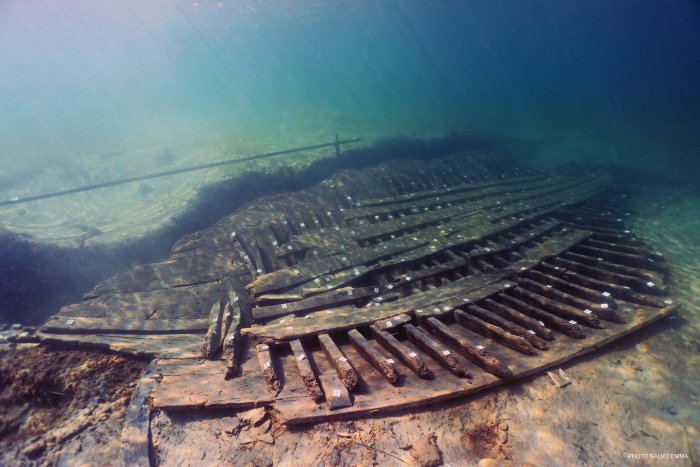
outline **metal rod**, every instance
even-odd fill
[[[186,167],[145,175],[131,177],[105,182],[77,187],[59,191],[23,197],[15,197],[8,200],[0,201],[0,207],[24,203],[32,201],[56,197],[120,185],[135,182],[169,176],[200,170],[239,163],[303,151],[333,146],[336,148],[336,155],[338,155],[340,145],[360,141],[360,138],[354,138],[346,140],[338,140],[337,134],[335,141],[330,143],[324,143],[303,147],[270,152],[252,156],[237,159],[233,159]]]

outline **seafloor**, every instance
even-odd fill
[[[700,402],[700,244],[697,233],[700,228],[700,195],[699,191],[650,188],[636,199],[634,231],[667,257],[672,269],[671,294],[682,305],[678,313],[583,357],[568,362],[563,368],[574,383],[562,389],[555,386],[546,374],[536,375],[471,397],[380,417],[310,425],[287,430],[262,409],[244,412],[152,414],[152,460],[160,465],[471,465],[490,459],[545,465],[697,465],[700,461]],[[0,464],[110,465],[116,463],[126,402],[138,372],[146,363],[124,360],[105,362],[106,356],[93,352],[65,358],[31,348],[3,350],[0,372],[2,415],[0,438]],[[95,397],[87,397],[85,388],[95,387]],[[64,401],[67,392],[84,396]],[[680,457],[655,459],[654,455]],[[121,372],[125,377],[115,378],[114,372]]]

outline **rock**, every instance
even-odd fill
[[[500,431],[499,438],[498,440],[500,444],[506,444],[508,440],[508,432],[504,431]]]
[[[437,437],[433,432],[420,438],[414,443],[411,450],[411,454],[416,462],[417,465],[424,467],[434,467],[441,464],[441,455],[436,442]]]
[[[406,439],[400,439],[399,442],[398,447],[403,450],[408,450],[412,448],[412,444]]]
[[[243,412],[239,414],[239,417],[247,421],[255,426],[259,425],[264,421],[267,414],[264,408],[260,407]]]
[[[33,442],[24,447],[21,451],[22,454],[28,457],[32,458],[36,456],[42,452],[46,447],[46,442],[42,439]]]
[[[258,437],[258,440],[260,440],[268,444],[273,445],[275,441],[271,433],[267,432]]]
[[[508,422],[502,421],[499,424],[499,429],[503,431],[508,431],[509,427],[507,423]]]
[[[238,439],[239,444],[244,445],[249,444],[253,442],[253,439],[249,436],[245,434],[243,434],[239,436]]]
[[[336,466],[340,465],[341,461],[341,456],[340,452],[337,448],[337,447],[332,450],[329,460],[329,461],[332,466]]]

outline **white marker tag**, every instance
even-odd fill
[[[302,354],[297,357],[298,362],[299,361],[300,361],[304,360],[306,358],[305,354]]]
[[[448,350],[445,350],[441,353],[445,356],[447,356],[451,354],[452,353]]]
[[[288,326],[284,329],[289,330],[293,330],[293,326]]]
[[[533,335],[536,334],[535,331],[531,330],[528,330],[528,333],[533,334]]]
[[[452,308],[448,306],[444,306],[443,308],[443,312],[444,311],[446,312],[451,310]]]
[[[317,219],[315,219],[314,222],[315,224],[319,224],[319,220]]]
[[[256,270],[257,275],[258,274],[262,274],[263,272],[263,270],[259,268]]]
[[[305,223],[301,222],[303,223],[300,223],[300,227],[302,227],[302,228],[306,226]]]
[[[415,352],[411,352],[410,354],[409,352],[409,357],[413,358],[417,357],[417,354]]]
[[[386,325],[387,328],[389,328],[393,326],[393,323],[390,321],[386,321],[385,325]]]
[[[315,278],[317,279],[314,279],[314,282],[318,284],[320,284],[320,282],[321,282],[319,278]]]
[[[272,243],[273,246],[277,246],[278,244],[278,243],[275,239]]]
[[[72,325],[74,324],[74,320],[73,319],[70,319],[66,320],[65,324],[68,325]]]
[[[569,323],[573,325],[577,324],[578,323],[574,320],[570,320]]]
[[[673,303],[673,301],[669,299],[665,300],[664,299],[664,304],[669,305]]]
[[[602,295],[606,297],[609,297],[610,295],[610,293],[606,291],[607,292],[603,292]]]
[[[655,283],[650,281],[645,284],[649,287],[654,287],[655,285]]]
[[[388,291],[389,290],[393,289],[393,285],[391,284],[390,283],[387,287]]]
[[[340,259],[344,262],[347,262],[347,257],[343,257]]]
[[[624,230],[625,235],[626,234],[630,234],[632,232],[629,230]]]
[[[287,248],[288,250],[292,250],[293,249],[292,245],[288,245]]]
[[[343,362],[347,362],[348,361],[346,357],[341,357],[336,360]]]
[[[29,336],[29,332],[25,331],[23,332],[18,336],[21,338],[25,338]]]
[[[354,274],[355,276],[359,276],[360,274],[359,270],[355,269],[354,270]]]
[[[330,212],[329,210],[327,213],[328,216],[331,216],[332,214],[331,210]]]
[[[287,225],[288,223],[287,219],[286,221],[285,219],[283,222],[284,225]]]
[[[420,309],[416,310],[416,313],[424,313],[424,310]]]
[[[353,291],[352,290],[348,290],[347,293],[348,296],[352,296],[353,295]]]
[[[605,309],[609,308],[608,307],[608,304],[606,303],[602,303],[601,305],[600,303],[600,308]]]
[[[283,324],[285,321],[285,319],[283,319],[278,322],[281,324]]]
[[[552,287],[552,285],[546,285],[547,290],[548,289],[551,289]]]
[[[313,250],[312,252],[314,256],[318,256],[318,252],[317,250]]]
[[[236,302],[240,301],[239,300],[239,297],[237,296],[235,296],[233,301]]]
[[[379,293],[379,288],[376,288],[376,286],[373,290],[373,292],[376,293],[374,294]]]
[[[546,325],[541,321],[538,321],[539,325],[543,327]]]
[[[406,278],[406,281],[410,281],[411,279],[410,275],[409,277],[408,275]]]
[[[481,345],[477,345],[476,348],[480,350],[483,350],[485,347]]]
[[[300,274],[300,271],[297,269],[296,270],[295,268],[294,273],[298,275]]]
[[[466,298],[461,299],[465,302],[470,302],[470,298],[465,297]]]
[[[338,398],[342,397],[341,396],[341,390],[338,389],[334,389],[333,392],[333,397]]]
[[[393,364],[396,362],[392,359],[386,359],[386,362],[389,364]]]
[[[243,257],[245,261],[249,261],[249,257],[248,255],[244,255],[244,257]]]
[[[230,237],[232,239],[234,239],[236,236],[236,232],[231,232]]]
[[[268,361],[266,362],[265,362],[264,366],[264,370],[266,370],[270,368],[271,367],[271,363],[272,362]]]
[[[554,267],[555,270],[559,270],[561,268],[557,266]]]
[[[269,348],[269,346],[265,344],[264,344],[260,346],[260,349],[263,350],[268,350]]]
[[[592,311],[589,309],[585,309],[584,312],[586,314],[592,314]]]

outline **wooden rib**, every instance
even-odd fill
[[[296,364],[301,376],[303,382],[312,400],[316,402],[321,402],[323,399],[323,393],[320,387],[317,379],[311,367],[306,353],[300,340],[294,340],[289,342],[295,357]]]
[[[432,374],[423,359],[389,333],[381,330],[376,325],[370,325],[369,328],[374,338],[385,348],[403,362],[417,375],[421,378],[426,379],[432,378]]]
[[[467,309],[470,314],[482,320],[490,323],[513,335],[518,336],[524,339],[533,347],[540,350],[546,350],[548,347],[545,341],[537,336],[535,332],[523,328],[480,306],[474,305],[470,305]]]
[[[336,410],[352,406],[352,399],[347,389],[338,377],[337,372],[333,370],[330,370],[319,373],[319,377],[320,383],[324,393],[329,410]]]
[[[227,379],[233,377],[238,371],[242,357],[244,337],[240,334],[241,326],[241,310],[238,301],[232,303],[228,302],[225,307],[225,313],[231,314],[231,320],[222,343],[224,356],[226,361],[225,378]]]
[[[260,365],[267,388],[270,392],[279,393],[281,387],[281,383],[274,367],[269,346],[266,344],[257,344],[256,349],[259,365]]]
[[[504,364],[490,353],[484,349],[480,349],[470,343],[462,336],[436,318],[432,316],[425,321],[435,333],[450,341],[458,348],[461,353],[474,363],[489,373],[502,378],[508,378],[512,376],[511,370]]]
[[[391,384],[396,385],[398,377],[393,364],[393,360],[388,359],[375,349],[370,344],[356,328],[348,332],[348,338],[358,350]]]
[[[503,293],[498,295],[496,298],[503,301],[507,305],[512,308],[533,317],[541,322],[541,327],[547,326],[568,336],[581,339],[586,337],[582,330],[581,326],[577,324],[573,324],[547,311],[530,304],[517,299],[507,294]],[[540,328],[535,328],[536,332]]]
[[[347,359],[336,345],[328,334],[320,334],[318,338],[322,348],[336,370],[340,379],[347,389],[351,390],[355,388],[358,382],[357,375]]]
[[[572,253],[566,253],[566,257],[562,257],[552,258],[551,262],[556,266],[562,267],[599,280],[604,280],[612,284],[626,286],[643,293],[658,295],[663,294],[663,287],[651,287],[646,284],[651,281],[653,282],[651,277],[642,278],[614,271],[608,268],[609,263],[602,261],[596,261],[586,257]],[[589,264],[581,263],[579,259],[587,260]]]
[[[580,251],[587,255],[597,257],[601,257],[606,261],[637,269],[649,270],[663,272],[668,272],[668,265],[664,262],[656,262],[649,257],[609,250],[587,245],[577,245],[576,251]]]
[[[461,377],[471,377],[463,362],[447,348],[432,338],[422,332],[409,323],[403,327],[409,339],[415,343],[416,345],[429,354],[456,376]]]
[[[214,355],[218,352],[221,341],[222,323],[222,317],[223,307],[220,301],[213,304],[210,312],[209,319],[210,323],[209,328],[203,340],[201,347],[201,353],[203,358],[208,359],[212,359]]]
[[[601,304],[587,301],[571,295],[554,288],[550,284],[549,288],[545,285],[535,281],[525,278],[518,281],[519,285],[535,291],[539,294],[545,296],[549,295],[559,302],[580,309],[593,311],[596,316],[602,319],[613,322],[621,323],[625,322],[624,318],[608,306],[608,301]]]
[[[547,263],[542,263],[542,267],[552,274],[558,274],[565,277],[572,282],[582,285],[590,289],[594,288],[601,291],[610,293],[613,296],[632,302],[654,307],[663,308],[665,305],[660,297],[638,293],[628,287],[622,286],[608,282],[601,281],[565,268],[551,265]]]
[[[592,327],[600,327],[600,323],[598,318],[594,313],[588,314],[583,311],[570,306],[555,300],[550,299],[539,294],[531,291],[523,287],[513,287],[509,289],[509,293],[518,298],[532,303],[541,308],[544,308],[561,317],[576,321]]]
[[[550,341],[555,339],[551,330],[539,324],[538,320],[533,318],[502,303],[497,302],[491,299],[486,299],[482,304],[492,312],[508,320],[521,325],[530,335],[530,330],[539,337]]]
[[[570,293],[575,296],[586,300],[592,304],[606,303],[609,308],[616,309],[617,305],[613,297],[609,294],[606,296],[603,292],[582,286],[537,270],[528,270],[523,275],[542,284],[550,285],[554,286],[563,291]],[[543,264],[542,268],[547,268]]]

